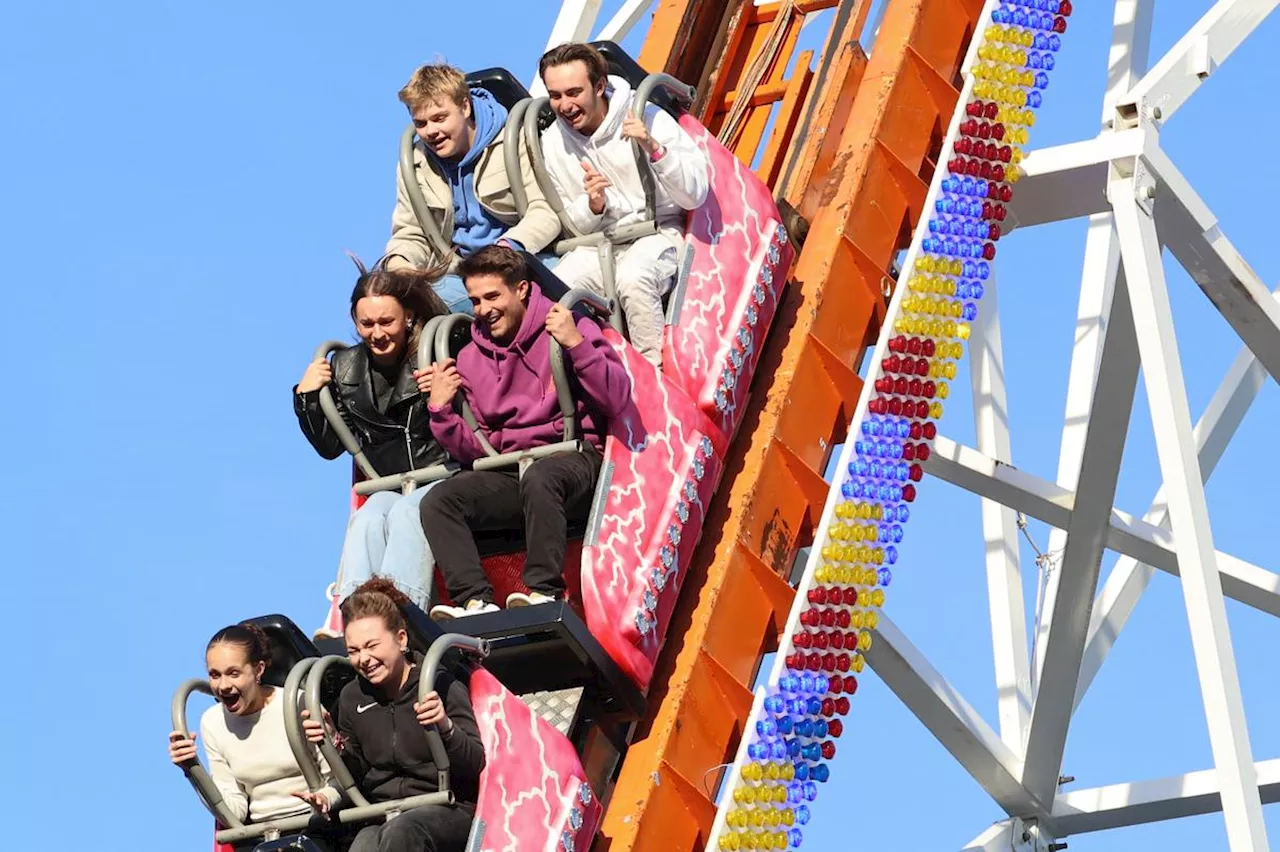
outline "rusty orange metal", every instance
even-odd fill
[[[770,139],[752,138],[753,116],[744,121],[735,152],[745,160],[750,143],[766,145],[760,167],[779,198],[788,200],[808,221],[808,232],[756,372],[757,388],[726,462],[723,484],[712,506],[660,659],[649,698],[649,716],[639,724],[610,796],[596,852],[681,852],[703,848],[714,814],[713,796],[724,765],[738,748],[761,655],[775,648],[795,593],[787,582],[795,552],[809,543],[828,490],[821,475],[835,443],[842,441],[862,384],[857,370],[876,338],[890,288],[889,268],[918,220],[946,126],[958,96],[958,68],[982,5],[981,0],[896,0],[889,4],[870,59],[858,40],[871,2],[841,2],[817,74],[779,77],[790,61],[780,53],[753,92],[738,91],[740,75],[753,61],[752,47],[762,43],[781,4],[756,7],[710,0],[661,0],[641,61],[651,68],[684,68],[684,78],[712,82],[702,101],[704,123],[724,115],[735,98],[749,97],[752,110],[766,113],[782,100],[787,121],[776,121]],[[717,46],[694,68],[686,51],[692,43]],[[796,3],[809,10],[830,6],[829,0]]]

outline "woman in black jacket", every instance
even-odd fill
[[[342,604],[347,650],[359,676],[343,688],[338,701],[338,740],[343,759],[364,795],[373,803],[438,792],[438,776],[423,728],[434,725],[439,732],[450,761],[449,785],[455,796],[455,805],[423,805],[407,810],[390,821],[361,829],[349,852],[464,852],[475,811],[480,775],[486,761],[467,685],[443,669],[422,703],[417,703],[422,656],[408,652],[406,626],[399,607],[405,599],[389,581],[378,577],[357,589]],[[321,723],[307,719],[303,725],[309,740],[320,744],[325,736]],[[307,800],[324,792],[302,796]]]
[[[294,407],[301,429],[317,452],[326,459],[338,458],[345,450],[320,409],[320,390],[328,384],[339,411],[379,475],[390,475],[445,462],[446,456],[431,434],[425,398],[420,395],[415,378],[417,343],[423,327],[429,319],[448,312],[431,284],[437,270],[387,270],[380,265],[368,272],[357,261],[361,274],[350,298],[350,314],[362,342],[336,353],[331,362],[322,358],[310,363],[294,392]],[[416,605],[427,610],[433,561],[420,521],[419,504],[433,483],[427,483],[405,496],[394,490],[372,494],[350,520],[341,556],[337,594],[339,601],[372,576],[388,576]]]

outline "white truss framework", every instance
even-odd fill
[[[1267,376],[1280,379],[1280,295],[1271,294],[1226,238],[1216,218],[1160,147],[1160,129],[1277,6],[1280,0],[1219,0],[1164,57],[1147,70],[1153,0],[1117,0],[1102,130],[1096,138],[1030,153],[1010,209],[1011,228],[1080,217],[1090,218],[1056,484],[1013,468],[994,283],[969,347],[978,446],[971,449],[939,436],[925,471],[981,496],[999,711],[999,734],[985,722],[889,619],[883,617],[867,660],[892,690],[1011,818],[981,833],[965,850],[1045,850],[1068,835],[1221,811],[1232,852],[1268,850],[1261,805],[1280,800],[1280,760],[1253,761],[1224,601],[1225,596],[1280,617],[1280,575],[1215,550],[1203,488]],[[1215,768],[1176,777],[1066,792],[1059,790],[1063,751],[1072,716],[1157,568],[1180,578]],[[1242,339],[1244,347],[1197,424],[1191,420],[1161,257],[1163,247],[1179,262]],[[1163,484],[1142,518],[1111,508],[1140,368],[1148,400]],[[1043,616],[1036,635],[1028,637],[1020,569],[1017,512],[1052,526],[1048,552],[1057,558],[1043,596]],[[1100,562],[1107,548],[1123,556],[1099,592]]]
[[[1215,216],[1160,147],[1161,127],[1278,5],[1280,0],[1218,0],[1166,56],[1147,69],[1153,0],[1116,0],[1101,133],[1095,138],[1030,153],[1010,207],[1006,230],[1079,217],[1090,218],[1056,483],[1013,468],[995,282],[970,340],[977,449],[938,436],[924,470],[981,497],[999,715],[997,733],[883,613],[865,661],[1009,817],[975,837],[965,852],[1061,850],[1068,835],[1221,811],[1232,852],[1263,852],[1269,848],[1261,805],[1280,799],[1280,759],[1254,763],[1225,606],[1226,596],[1280,617],[1280,575],[1215,550],[1203,487],[1267,375],[1280,379],[1280,300],[1271,295],[1226,238]],[[1073,714],[1156,568],[1179,577],[1215,768],[1178,777],[1066,792],[1060,790],[1063,752]],[[1161,256],[1167,247],[1241,338],[1243,350],[1197,424],[1192,422]],[[1140,372],[1150,408],[1163,483],[1144,518],[1111,508]],[[1061,556],[1045,587],[1038,635],[1028,636],[1019,559],[1018,512],[1054,527],[1048,553]],[[800,579],[798,599],[782,635],[792,636],[818,561],[811,556]],[[897,288],[870,364],[880,363],[906,288]],[[1100,562],[1108,548],[1123,556],[1099,594]],[[839,493],[832,493],[814,538],[825,542]],[[729,809],[720,807],[707,846],[717,849]],[[973,89],[971,46],[959,103],[968,103]],[[754,730],[766,693],[760,689],[744,730]],[[728,775],[730,795],[743,765],[742,747]],[[919,228],[902,268],[911,269],[923,235]],[[868,407],[869,381],[856,408],[855,424]],[[975,31],[984,33],[993,5],[988,3]],[[768,682],[777,683],[784,664],[779,654]],[[935,180],[924,203],[930,209],[939,189]],[[954,140],[960,115],[955,116],[945,138]],[[842,470],[851,458],[848,443],[837,465]]]

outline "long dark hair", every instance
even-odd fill
[[[412,357],[416,354],[422,329],[430,318],[447,314],[448,308],[435,290],[434,283],[448,271],[448,264],[442,263],[434,267],[422,268],[405,267],[392,270],[386,268],[386,258],[382,259],[371,269],[366,269],[360,259],[351,256],[360,273],[350,298],[350,314],[352,321],[356,322],[356,305],[362,298],[376,296],[389,296],[397,300],[405,311],[413,316],[408,338],[406,357]]]

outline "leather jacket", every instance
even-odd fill
[[[447,455],[434,438],[430,430],[425,398],[420,393],[412,374],[417,360],[411,356],[406,359],[397,378],[385,415],[377,409],[367,346],[359,344],[337,352],[332,356],[333,380],[330,386],[337,408],[362,447],[367,457],[380,476],[397,474],[447,461]],[[344,454],[344,448],[321,411],[318,390],[300,394],[294,386],[294,408],[302,431],[318,453],[327,460]]]

